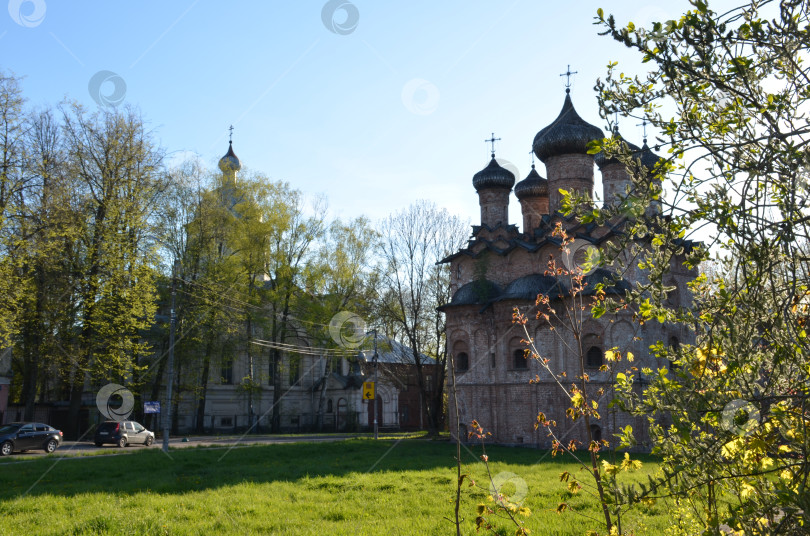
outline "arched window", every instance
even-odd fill
[[[326,412],[328,413],[332,413],[333,411],[333,402],[330,398],[327,402]]]
[[[603,362],[603,353],[601,347],[595,346],[591,346],[588,350],[586,354],[586,367],[591,368],[598,368],[602,366]]]
[[[451,336],[455,340],[452,345],[453,362],[455,367],[455,372],[463,372],[468,370],[470,366],[469,347],[467,340],[467,334],[462,332],[456,332]]]
[[[528,358],[526,350],[520,349],[516,349],[513,353],[513,369],[528,369]]]
[[[591,436],[593,441],[600,442],[602,439],[601,428],[597,425],[592,425],[590,426],[591,432]]]
[[[469,369],[469,355],[465,352],[459,352],[455,357],[456,371],[461,372],[465,371]]]

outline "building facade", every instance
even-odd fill
[[[631,310],[594,319],[586,312],[579,323],[582,349],[562,321],[551,324],[536,320],[538,294],[546,296],[558,314],[571,305],[569,290],[571,282],[564,274],[548,273],[549,258],[558,266],[573,270],[588,247],[602,248],[617,236],[623,222],[613,221],[607,226],[585,225],[561,214],[562,190],[579,192],[594,199],[595,170],[598,165],[602,181],[602,198],[606,204],[619,203],[632,183],[626,166],[611,157],[588,155],[587,144],[606,135],[601,130],[578,116],[567,89],[560,115],[536,134],[532,146],[534,155],[545,165],[545,179],[533,166],[527,177],[516,184],[514,175],[497,162],[493,149],[492,160],[472,181],[479,198],[481,219],[466,247],[443,260],[451,265],[451,302],[442,307],[447,319],[448,346],[455,360],[455,391],[462,429],[474,419],[491,433],[494,443],[550,447],[552,440],[544,427],[534,428],[539,411],[557,423],[556,437],[565,443],[573,439],[585,443],[587,435],[581,418],[575,425],[565,414],[571,404],[556,379],[569,390],[579,374],[582,353],[592,397],[600,400],[601,419],[590,423],[593,439],[610,439],[617,430],[631,423],[642,448],[647,440],[647,422],[607,409],[607,403],[612,398],[610,374],[599,369],[605,362],[605,351],[615,347],[635,354],[637,367],[661,367],[649,353],[649,346],[660,340],[675,345],[688,341],[690,334],[660,323],[634,324]],[[646,274],[626,258],[621,274],[601,268],[585,274],[583,295],[593,294],[596,283],[605,283],[607,292],[620,296],[635,282],[645,281]],[[691,302],[686,283],[697,274],[676,261],[671,264],[667,283],[677,288],[667,297],[672,307],[686,306]],[[645,142],[641,148],[628,143],[634,157],[650,169],[658,160]],[[521,206],[522,229],[509,222],[508,205],[513,191]],[[546,359],[553,375],[535,359],[526,359],[526,338],[532,338],[541,357]],[[559,224],[574,241],[567,256],[562,253],[560,237],[554,231]],[[515,307],[528,316],[528,335],[512,321]],[[451,376],[449,411],[452,433],[455,411]]]
[[[396,341],[378,335],[376,360],[372,349],[375,345],[371,337],[367,337],[361,348],[344,348],[334,351],[312,348],[304,330],[292,325],[287,339],[281,345],[279,373],[282,377],[280,382],[275,382],[270,341],[262,341],[258,332],[251,361],[243,351],[235,351],[207,369],[197,367],[185,371],[181,382],[193,387],[178,393],[175,429],[181,433],[200,429],[210,432],[242,431],[251,428],[262,431],[270,429],[274,406],[274,388],[279,384],[283,391],[279,397],[280,429],[286,432],[371,430],[376,409],[378,414],[377,425],[383,429],[412,430],[422,428],[425,419],[425,406],[419,394],[412,351]],[[233,192],[238,180],[241,163],[230,142],[228,150],[218,164],[223,175],[221,200],[232,206],[237,202]],[[436,376],[435,360],[421,355],[421,363],[425,363],[425,373],[431,386]],[[375,400],[364,400],[362,386],[376,376],[377,380]],[[240,378],[254,378],[258,386],[249,393],[241,385]],[[205,385],[204,406],[199,412],[200,396],[198,385]],[[203,382],[202,374],[209,375]]]

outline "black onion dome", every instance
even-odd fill
[[[448,305],[453,306],[481,304],[485,304],[494,299],[500,294],[501,290],[497,284],[486,279],[481,279],[465,284],[456,291]]]
[[[540,293],[553,299],[567,295],[567,290],[564,284],[554,277],[549,275],[535,274],[531,274],[517,279],[510,283],[498,299],[499,301],[512,299],[517,300],[526,300],[535,301]]]
[[[230,171],[237,171],[241,169],[241,162],[235,154],[232,148],[232,143],[229,142],[229,147],[228,151],[225,156],[222,157],[219,162],[219,169],[224,173]]]
[[[478,191],[488,188],[502,188],[511,189],[515,182],[515,175],[511,172],[498,164],[494,156],[489,164],[482,170],[475,174],[472,181],[474,188]]]
[[[574,108],[569,94],[567,92],[561,112],[554,122],[538,132],[533,141],[533,148],[535,155],[543,161],[552,156],[566,154],[587,154],[587,144],[593,140],[602,139],[604,135],[601,129],[588,123],[579,116]]]
[[[526,178],[516,184],[514,188],[515,195],[519,200],[528,197],[533,197],[548,196],[548,181],[537,173],[534,165],[532,165],[532,169]]]
[[[648,169],[652,170],[657,164],[663,160],[660,156],[656,155],[647,144],[646,139],[640,151],[641,151],[641,163]]]
[[[619,163],[619,161],[615,155],[609,158],[605,154],[605,153],[601,151],[594,155],[594,160],[598,167],[601,169],[608,165]],[[641,149],[637,146],[624,139],[618,132],[614,132],[613,138],[627,145],[630,153],[633,158],[640,158]]]
[[[605,268],[598,268],[583,278],[583,282],[585,289],[583,292],[584,295],[594,295],[596,292],[596,286],[601,283],[604,287],[603,290],[606,294],[610,294],[624,296],[626,292],[632,291],[632,285],[626,280],[618,276]]]

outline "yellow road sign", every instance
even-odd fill
[[[375,399],[375,383],[370,381],[363,383],[363,400],[371,400]]]

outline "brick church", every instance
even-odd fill
[[[561,312],[568,295],[566,279],[544,274],[551,255],[560,266],[572,263],[561,254],[560,239],[551,233],[559,222],[574,241],[571,249],[602,246],[615,237],[622,224],[613,220],[610,226],[584,225],[559,213],[562,198],[559,189],[586,193],[594,200],[595,167],[600,168],[602,187],[601,198],[605,204],[617,203],[632,184],[626,166],[613,158],[587,154],[587,143],[605,136],[601,129],[583,120],[575,110],[568,88],[560,114],[534,136],[532,151],[545,167],[546,179],[533,166],[527,177],[516,184],[516,176],[497,162],[494,151],[488,165],[473,176],[472,183],[479,197],[481,219],[466,247],[442,260],[450,264],[452,300],[441,308],[446,313],[448,349],[454,357],[456,390],[462,431],[474,419],[491,432],[493,443],[550,447],[552,441],[544,427],[534,428],[538,411],[557,422],[556,435],[566,442],[574,438],[585,443],[586,434],[580,418],[575,426],[564,414],[570,403],[550,374],[536,359],[526,358],[523,327],[512,323],[513,308],[518,307],[531,319],[527,327],[541,357],[550,359],[549,366],[555,374],[566,373],[562,382],[568,389],[579,374],[579,350],[573,351],[575,340],[562,329],[552,330],[535,319],[537,294],[549,296],[552,306]],[[658,340],[676,346],[691,336],[675,327],[655,323],[633,324],[631,310],[593,320],[586,312],[582,326],[582,350],[592,390],[606,389],[599,403],[602,419],[590,422],[593,439],[612,439],[618,428],[631,424],[642,449],[647,438],[647,422],[606,410],[611,397],[609,373],[600,371],[605,351],[615,347],[634,353],[637,367],[661,367],[647,349]],[[619,277],[602,267],[585,276],[585,294],[599,282],[611,283],[607,291],[622,295],[634,281],[643,281],[646,275],[629,261]],[[686,283],[697,274],[678,263],[672,263],[667,283],[677,288],[667,297],[670,306],[688,305],[690,299]],[[633,155],[650,169],[658,160],[645,141],[641,148],[628,143]],[[513,191],[521,206],[522,229],[509,221],[508,206]],[[452,375],[448,375],[450,430],[455,432],[455,405],[452,399]]]

